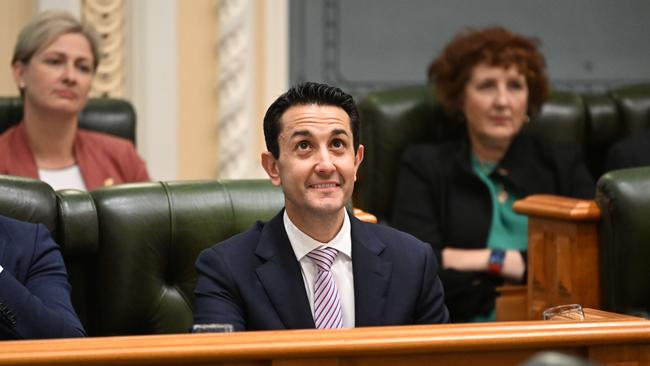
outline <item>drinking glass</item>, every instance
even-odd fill
[[[566,304],[549,308],[543,311],[543,320],[585,320],[584,313],[581,304]]]
[[[206,324],[195,324],[192,326],[191,333],[228,333],[233,332],[234,329],[232,324],[220,323],[208,323]]]

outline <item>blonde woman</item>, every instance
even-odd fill
[[[144,163],[129,141],[101,133],[78,129],[78,114],[86,104],[100,57],[97,38],[92,28],[79,22],[71,14],[55,11],[49,11],[40,14],[21,31],[18,37],[12,61],[13,76],[24,103],[24,115],[23,120],[0,136],[0,173],[42,179],[55,189],[72,188],[90,190],[107,185],[129,182],[149,181],[149,177]]]

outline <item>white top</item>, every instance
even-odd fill
[[[314,286],[318,271],[317,266],[306,256],[310,251],[319,247],[331,247],[338,250],[337,255],[331,267],[331,272],[336,282],[339,292],[340,297],[343,322],[343,327],[350,328],[355,327],[355,310],[354,289],[351,244],[351,229],[350,220],[346,212],[344,216],[344,221],[340,231],[329,243],[322,243],[313,239],[298,229],[289,218],[285,210],[283,218],[285,229],[297,259],[300,263],[303,280],[305,284],[307,295],[312,313],[314,313]]]
[[[80,172],[78,164],[73,164],[75,165],[60,169],[38,169],[39,179],[49,184],[54,190],[67,189],[76,189],[85,191],[86,187]]]

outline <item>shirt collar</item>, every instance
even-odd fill
[[[322,243],[310,237],[299,229],[290,219],[285,209],[283,216],[284,227],[294,252],[298,261],[299,261],[311,251],[319,247],[329,247],[339,250],[337,251],[351,258],[351,226],[347,211],[345,212],[343,225],[335,237],[329,243]]]

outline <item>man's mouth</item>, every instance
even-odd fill
[[[331,188],[335,188],[339,186],[337,183],[319,183],[317,184],[313,184],[309,186],[310,188],[321,189]]]

